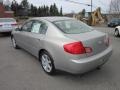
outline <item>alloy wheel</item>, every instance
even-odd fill
[[[50,73],[51,72],[53,67],[52,68],[52,63],[49,56],[45,54],[44,53],[41,57],[41,63],[44,70],[48,73]]]

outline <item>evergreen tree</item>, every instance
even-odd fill
[[[58,9],[55,3],[54,2],[53,9],[53,14],[54,16],[58,16],[59,14]]]
[[[14,15],[17,16],[18,14],[18,9],[19,5],[16,0],[13,0],[11,6],[11,10],[14,11]]]
[[[62,7],[60,8],[60,12],[58,9],[55,3],[49,7],[44,5],[45,6],[39,6],[38,8],[32,4],[30,6],[29,3],[27,0],[23,0],[20,4],[16,3],[18,2],[14,0],[13,1],[11,5],[11,8],[14,12],[15,16],[27,16],[25,15],[29,16],[27,15],[36,17],[39,16],[39,17],[44,16],[62,16],[63,15],[62,11]]]
[[[38,10],[38,16],[41,17],[42,16],[41,13],[41,7],[39,7]]]
[[[34,8],[33,4],[31,4],[30,9],[30,16],[33,16]]]
[[[27,16],[29,12],[29,2],[26,0],[22,0],[21,4],[19,5],[22,7],[20,11],[22,14],[22,16]]]
[[[29,7],[29,2],[26,0],[22,0],[21,4],[23,8],[28,9]]]
[[[85,16],[86,10],[84,8],[81,13],[84,18]]]
[[[60,16],[63,16],[62,6],[60,9]]]
[[[50,16],[53,16],[53,11],[54,13],[53,9],[53,5],[51,5],[50,8]]]
[[[46,6],[46,16],[49,16],[50,14],[49,8],[50,7]]]

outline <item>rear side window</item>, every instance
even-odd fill
[[[44,23],[42,23],[40,29],[40,34],[45,34],[47,30],[48,26]]]
[[[0,22],[16,22],[16,20],[11,18],[0,18]]]
[[[93,29],[89,26],[79,21],[75,20],[60,20],[62,21],[57,21],[53,22],[61,31],[67,34],[78,34],[92,31]]]
[[[37,22],[34,22],[32,26],[31,32],[36,33],[40,33],[40,29],[41,23]]]
[[[48,27],[47,26],[44,22],[38,21],[34,21],[33,25],[32,26],[31,32],[36,33],[45,34],[47,30]]]

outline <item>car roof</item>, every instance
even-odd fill
[[[32,19],[35,19],[40,20],[41,19],[46,20],[50,22],[58,21],[63,20],[69,20],[74,18],[64,17],[54,16],[52,17],[37,17]]]

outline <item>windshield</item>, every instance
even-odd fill
[[[89,26],[79,21],[75,20],[60,20],[62,21],[57,21],[53,22],[61,31],[67,34],[78,34],[87,32],[92,31],[92,28]]]
[[[11,18],[0,18],[0,22],[15,22],[15,19]]]

